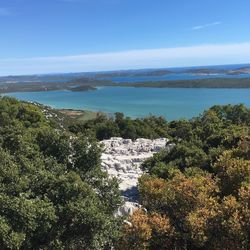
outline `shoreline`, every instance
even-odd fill
[[[68,82],[64,83],[49,83],[47,82],[39,84],[37,83],[6,83],[0,83],[0,94],[16,93],[21,92],[42,92],[57,91],[61,91],[65,90],[75,92],[82,92],[95,91],[101,88],[106,87],[124,87],[147,88],[188,88],[203,89],[201,88],[210,89],[250,89],[250,78],[212,78],[206,79],[184,80],[171,80],[153,81],[135,82],[117,83],[110,81],[101,81],[94,79],[88,79],[88,80],[79,78],[77,81]]]

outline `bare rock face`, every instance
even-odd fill
[[[156,153],[163,149],[169,149],[174,145],[168,144],[168,140],[164,138],[161,138],[153,140],[148,139],[140,138],[134,141],[129,139],[125,139],[118,137],[113,137],[108,140],[104,140],[100,143],[104,144],[104,148],[105,150],[101,157],[102,161],[102,168],[112,177],[116,177],[120,182],[119,188],[121,190],[125,200],[124,206],[119,209],[118,214],[121,215],[128,214],[132,214],[134,210],[139,208],[140,204],[136,203],[138,196],[137,183],[139,178],[143,172],[140,167],[143,162],[147,159],[151,157]]]

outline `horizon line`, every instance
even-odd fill
[[[87,72],[110,71],[137,69],[162,68],[195,67],[194,65],[198,66],[219,65],[246,64],[249,62],[250,54],[250,42],[244,42],[240,43],[212,44],[204,44],[192,46],[172,47],[166,48],[129,50],[114,52],[84,54],[65,56],[34,57],[28,58],[6,58],[0,59],[0,76],[15,75],[19,75],[50,74],[54,72],[68,73],[69,72]]]
[[[215,67],[232,66],[249,65],[250,67],[250,60],[249,62],[224,64],[215,64],[197,65],[187,66],[167,67],[159,67],[139,68],[134,68],[122,69],[110,70],[106,70],[80,71],[58,72],[41,73],[25,74],[16,74],[4,75],[0,75],[0,78],[9,77],[29,76],[35,76],[52,75],[71,74],[79,74],[98,73],[113,72],[132,71],[151,70],[156,70],[173,69],[177,69],[194,68]]]

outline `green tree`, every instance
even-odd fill
[[[0,115],[2,119],[0,129],[0,249],[13,249],[110,249],[119,236],[121,223],[120,219],[115,218],[113,214],[121,203],[117,180],[108,178],[107,174],[102,171],[100,165],[100,159],[101,149],[96,141],[84,135],[79,137],[74,136],[63,129],[55,129],[51,126],[49,120],[44,116],[40,107],[30,104],[19,102],[10,98],[1,98],[0,103]]]

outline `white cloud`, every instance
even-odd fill
[[[11,15],[11,13],[8,9],[0,7],[0,16],[7,16]]]
[[[131,69],[149,68],[172,67],[193,66],[212,65],[227,64],[250,63],[250,42],[245,43],[231,44],[204,45],[185,47],[138,50],[93,54],[87,54],[71,56],[53,57],[22,58],[16,59],[0,59],[0,75],[19,74],[36,74],[58,72],[73,72],[96,71],[108,70]]]
[[[192,30],[199,30],[213,26],[216,26],[222,24],[222,22],[211,22],[213,23],[203,24],[205,25],[200,25],[192,27]]]

